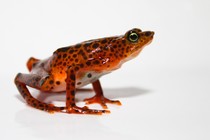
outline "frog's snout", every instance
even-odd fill
[[[149,37],[153,37],[155,33],[152,31],[145,31],[145,36]]]

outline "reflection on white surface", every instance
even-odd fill
[[[21,124],[22,127],[26,128],[28,133],[36,138],[40,138],[45,139],[45,138],[52,139],[62,138],[77,139],[87,139],[90,137],[96,137],[91,139],[95,139],[98,137],[102,137],[102,138],[111,136],[114,138],[119,138],[123,136],[124,137],[122,134],[114,132],[111,130],[107,128],[102,124],[101,124],[99,116],[94,116],[86,115],[88,116],[80,115],[74,115],[54,114],[49,116],[49,114],[37,111],[26,109],[19,111],[16,115],[15,120],[16,122]]]

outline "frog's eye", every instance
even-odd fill
[[[128,35],[128,39],[130,42],[134,42],[133,43],[138,41],[139,37],[139,35],[137,33],[133,32],[132,32]]]

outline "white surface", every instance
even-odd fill
[[[1,51],[0,60],[1,64],[0,81],[1,85],[0,90],[1,95],[0,100],[0,135],[1,139],[28,139],[32,140],[43,139],[95,139],[128,139],[159,140],[210,140],[210,44],[209,40],[210,34],[210,2],[206,0],[195,1],[193,0],[179,0],[175,1],[153,0],[105,1],[73,1],[65,0],[61,1],[51,0],[34,0],[30,1],[24,0],[15,1],[8,0],[0,0],[0,15],[1,19],[0,26],[0,43]],[[101,78],[104,90],[106,96],[113,99],[119,99],[124,104],[121,107],[109,106],[112,113],[108,115],[99,116],[77,115],[62,114],[56,113],[52,115],[26,106],[22,101],[16,88],[12,82],[17,72],[27,72],[25,65],[26,61],[30,56],[34,56],[38,58],[44,58],[50,56],[55,49],[85,40],[93,38],[122,34],[134,27],[138,27],[144,30],[153,30],[156,32],[154,40],[151,45],[145,48],[138,58],[127,63],[119,70]],[[92,92],[87,93],[80,92],[77,97],[80,105],[84,105],[81,101],[84,97],[93,95]],[[64,95],[54,97],[56,98],[63,99]]]

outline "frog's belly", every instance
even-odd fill
[[[97,80],[102,76],[111,72],[102,72],[98,73],[100,72],[90,71],[92,72],[84,72],[78,73],[78,75],[76,77],[76,88],[79,88],[89,84],[92,83]],[[60,80],[60,85],[55,85],[52,91],[54,92],[58,92],[65,91],[66,89],[66,83],[64,79],[61,82]]]

